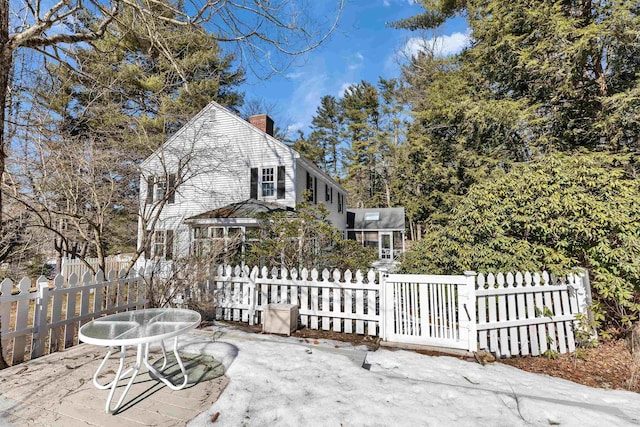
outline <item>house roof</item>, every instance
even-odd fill
[[[347,210],[347,230],[405,230],[405,215],[403,206],[396,208],[380,208],[350,209]]]
[[[185,222],[195,222],[206,219],[243,218],[258,218],[260,214],[279,212],[294,212],[294,209],[277,203],[261,201],[253,199],[249,199],[244,201],[230,204],[223,207],[206,212],[186,219]]]
[[[292,157],[296,159],[300,159],[306,166],[318,172],[329,181],[346,192],[346,190],[334,179],[320,169],[317,165],[305,158],[297,151],[288,145],[273,136],[266,133],[259,129],[249,122],[215,101],[212,101],[195,115],[183,126],[164,142],[153,154],[149,156],[140,164],[143,169],[153,158],[158,157],[159,153],[163,151],[166,147],[178,139],[185,130],[192,126],[202,117],[214,110],[218,111],[232,118],[242,125],[255,132],[259,132],[269,139],[287,149],[292,153]]]

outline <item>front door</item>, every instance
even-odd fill
[[[379,247],[379,258],[382,260],[393,260],[393,240],[392,233],[386,232],[380,232]]]

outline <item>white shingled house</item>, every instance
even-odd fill
[[[145,259],[166,260],[196,252],[210,240],[218,240],[245,235],[249,230],[258,226],[256,213],[278,210],[292,210],[305,197],[313,204],[323,203],[329,211],[329,221],[342,232],[347,226],[346,198],[347,194],[344,188],[293,149],[273,137],[273,121],[266,115],[253,116],[246,121],[217,103],[211,102],[161,146],[162,147],[142,163],[140,182],[140,199],[142,215],[139,225],[138,239],[139,247],[146,241]]]

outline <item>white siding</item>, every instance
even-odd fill
[[[342,231],[346,226],[346,212],[337,213],[337,192],[345,193],[337,184],[304,161],[300,161],[298,153],[217,104],[211,103],[175,135],[164,144],[163,148],[143,162],[140,189],[140,204],[145,205],[147,190],[146,177],[177,173],[181,164],[184,181],[177,186],[174,203],[165,205],[156,229],[175,229],[175,255],[184,254],[188,249],[188,228],[182,223],[185,219],[229,204],[250,199],[251,168],[274,167],[285,166],[285,199],[279,199],[275,197],[263,198],[260,193],[258,199],[275,202],[292,207],[302,200],[308,169],[318,180],[318,202],[325,202],[325,183],[329,183],[334,189],[333,203],[326,203],[330,211],[330,220]]]
[[[295,188],[298,200],[303,201],[303,196],[307,186],[307,172],[313,177],[317,179],[317,204],[323,203],[329,212],[329,221],[339,230],[344,231],[347,225],[346,202],[346,191],[318,169],[312,166],[306,161],[301,159],[297,159],[296,164],[297,175]],[[339,213],[338,193],[345,197],[343,204],[344,209]],[[327,185],[330,193],[333,189],[333,199],[329,201],[326,200],[326,195]]]
[[[188,171],[184,173],[186,181],[177,187],[175,203],[166,205],[161,216],[166,227],[174,228],[186,218],[236,202],[248,199],[250,195],[250,171],[251,167],[285,166],[287,178],[285,184],[287,191],[284,199],[276,200],[275,196],[268,200],[295,207],[295,193],[293,189],[293,166],[296,152],[258,130],[248,123],[228,112],[217,108],[211,108],[189,124],[188,128],[167,143],[161,152],[147,162],[146,170],[150,173],[162,175],[166,166],[168,172],[178,171],[178,163],[176,153],[187,165]],[[142,182],[142,194],[146,196],[146,182]]]

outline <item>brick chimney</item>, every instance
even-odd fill
[[[250,123],[257,128],[270,135],[270,136],[274,136],[274,122],[268,115],[264,114],[250,116],[249,121]]]

